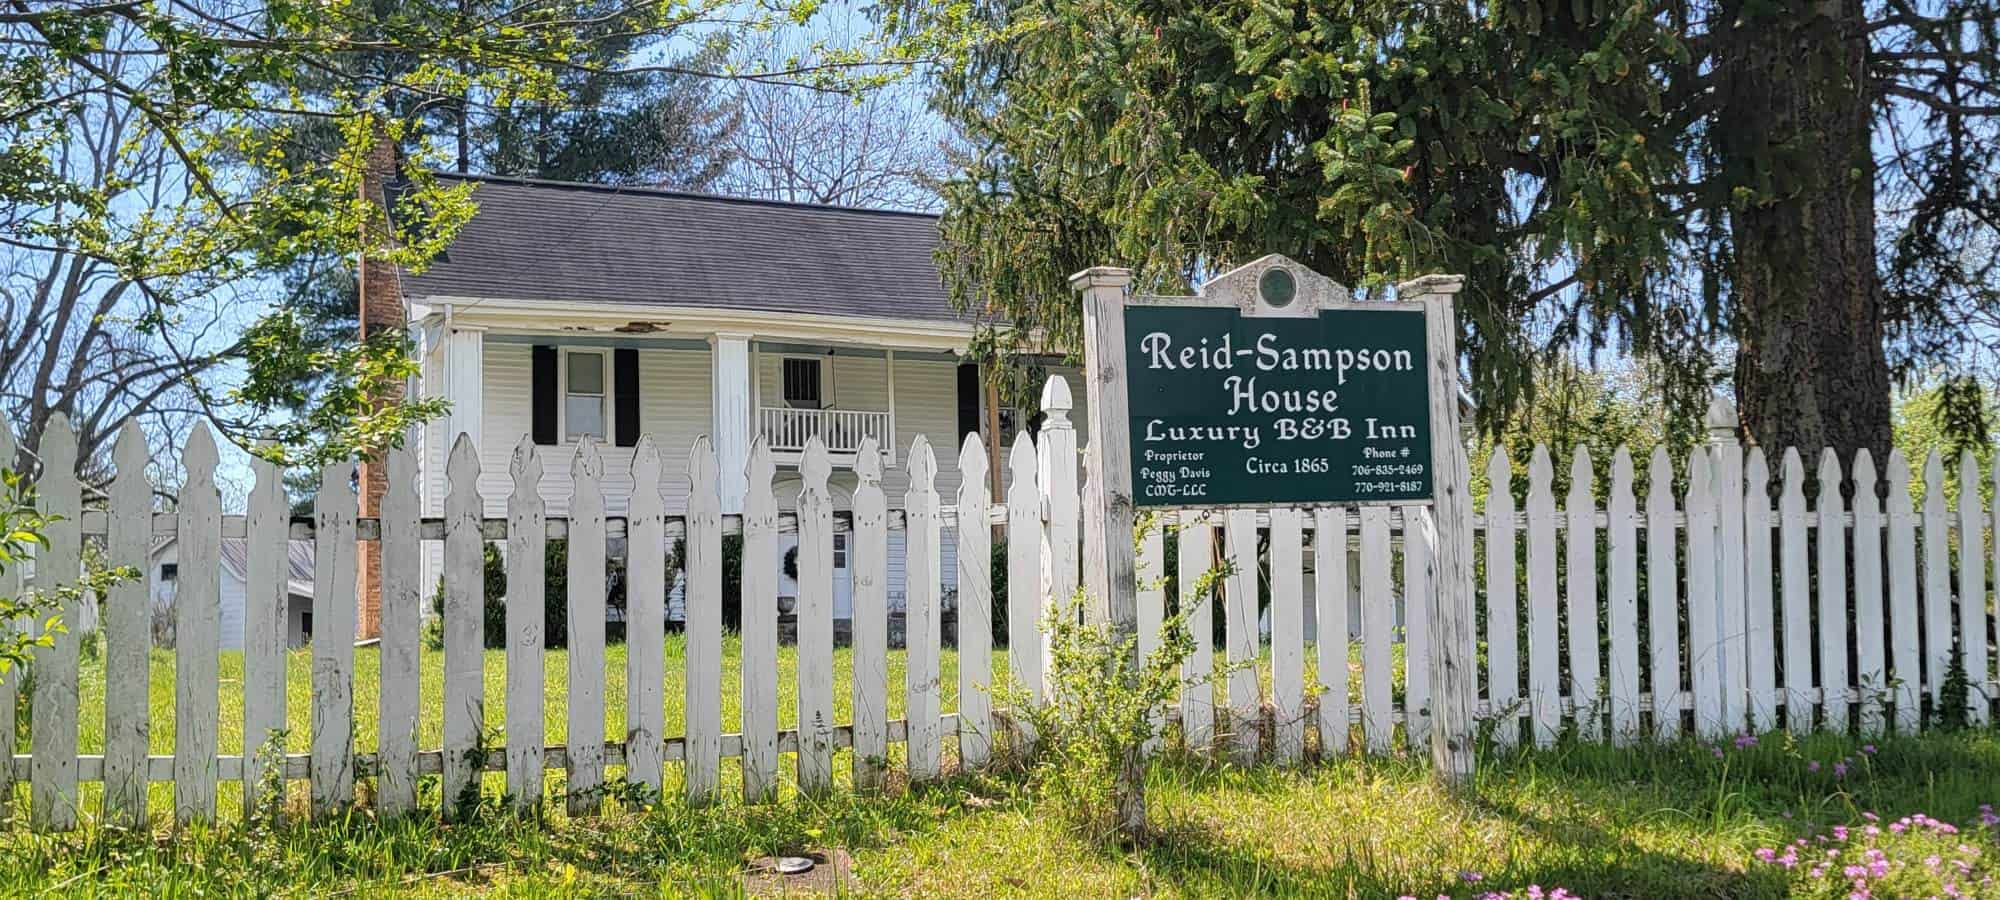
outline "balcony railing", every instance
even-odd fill
[[[767,406],[760,408],[758,418],[759,432],[774,452],[800,452],[811,437],[818,436],[832,454],[855,453],[865,438],[873,437],[884,452],[892,452],[891,418],[888,412],[825,409],[817,410]]]

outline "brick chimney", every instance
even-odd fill
[[[364,252],[358,261],[358,314],[360,338],[365,339],[382,331],[404,328],[407,323],[399,272],[395,263],[370,257]],[[384,246],[392,237],[387,221],[388,203],[387,184],[395,178],[400,151],[395,139],[377,124],[375,140],[365,160],[361,186],[362,199],[375,208],[362,225],[363,247]],[[367,639],[380,637],[381,571],[381,549],[378,541],[361,541],[358,550],[357,638]],[[363,517],[377,516],[387,487],[386,469],[380,461],[364,460],[360,466],[359,514]],[[379,404],[396,404],[404,399],[402,385],[394,385],[375,398]]]

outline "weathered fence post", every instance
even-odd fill
[[[1738,418],[1734,405],[1719,397],[1712,402],[1707,415],[1710,442],[1712,489],[1716,502],[1716,561],[1717,645],[1707,650],[1717,655],[1721,680],[1721,724],[1725,731],[1744,728],[1748,703],[1746,526],[1744,512],[1744,450],[1738,438]]]

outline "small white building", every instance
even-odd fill
[[[856,481],[850,468],[864,438],[878,442],[890,506],[903,506],[909,448],[916,435],[928,436],[938,459],[937,489],[948,504],[964,477],[987,477],[958,471],[959,443],[971,433],[1010,447],[1017,429],[1030,424],[1020,409],[993,409],[978,368],[963,358],[977,324],[950,304],[936,267],[937,219],[932,215],[738,199],[648,189],[475,177],[478,212],[443,256],[399,285],[408,323],[422,344],[422,395],[450,401],[451,414],[421,435],[419,490],[425,516],[443,515],[446,454],[455,435],[470,434],[479,450],[481,494],[489,517],[505,516],[511,453],[525,435],[539,446],[548,515],[565,516],[571,494],[569,471],[580,437],[602,442],[607,513],[622,516],[629,500],[631,448],[648,433],[670,461],[685,460],[697,436],[709,434],[717,451],[724,513],[742,512],[748,449],[761,436],[776,456],[778,501],[790,509],[799,491],[798,463],[807,438],[818,437],[833,454],[836,509],[848,509]],[[849,617],[851,577],[843,534],[835,546],[836,618]],[[892,535],[888,589],[893,607],[905,597],[901,532]],[[685,478],[667,479],[668,510],[684,510],[688,489]],[[443,556],[435,541],[425,555],[424,585],[435,584]],[[947,539],[941,577],[955,586],[954,542]],[[1071,418],[1086,429],[1081,408]]]
[[[226,650],[242,650],[244,641],[245,608],[247,593],[247,540],[239,538],[224,538],[220,546],[220,648]],[[312,602],[315,549],[311,541],[289,541],[286,592],[287,647],[305,647],[312,634]],[[181,573],[177,539],[169,537],[155,545],[150,554],[148,577],[155,621],[169,621]]]

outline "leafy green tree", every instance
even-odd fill
[[[1998,199],[1989,188],[2000,141],[2000,81],[1994,80],[2000,3],[1899,0],[1830,3],[1666,0],[1447,4],[1281,0],[986,0],[975,11],[997,34],[942,66],[936,103],[973,146],[945,197],[943,261],[952,293],[965,307],[998,315],[982,349],[1001,357],[1045,340],[1064,351],[1078,346],[1078,309],[1065,276],[1110,261],[1136,268],[1141,290],[1177,290],[1267,251],[1286,253],[1345,282],[1373,288],[1425,271],[1466,273],[1461,335],[1484,428],[1497,430],[1531,393],[1536,359],[1556,350],[1629,352],[1659,363],[1665,401],[1691,420],[1707,401],[1717,351],[1735,353],[1734,382],[1749,431],[1765,446],[1887,448],[1891,375],[1949,353],[1967,338],[1962,315],[2000,300],[1991,254]]]

